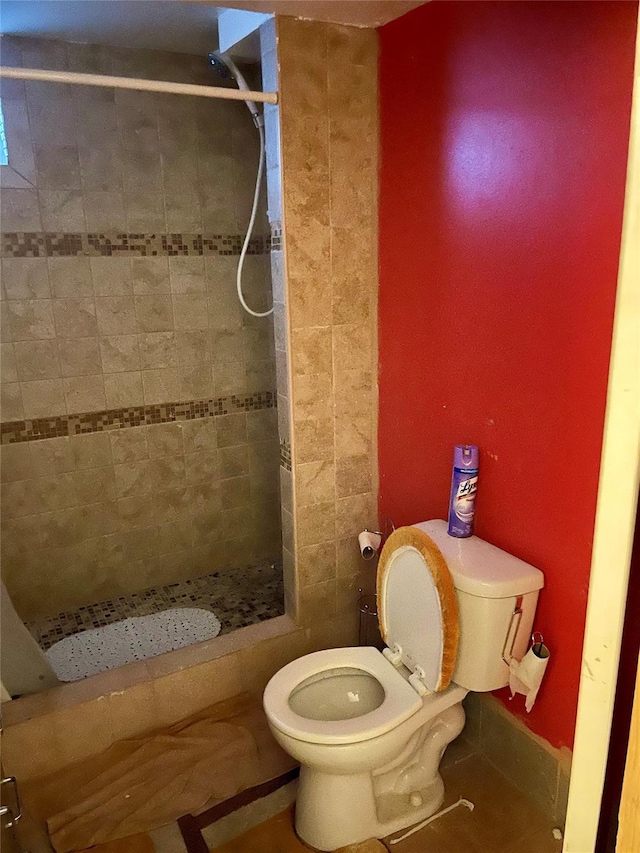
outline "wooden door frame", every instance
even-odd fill
[[[628,164],[621,249],[596,517],[573,761],[563,853],[593,853],[595,848],[609,745],[637,507],[640,461],[640,238],[640,74],[640,36],[636,42],[636,50]]]
[[[619,816],[619,828],[616,849],[616,853],[625,853],[629,851],[640,850],[640,659],[639,657],[635,686],[635,694],[628,747],[627,757]]]

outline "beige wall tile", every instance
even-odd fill
[[[40,500],[45,511],[50,510],[52,511],[65,508],[76,506],[78,502],[75,480],[71,473],[64,473],[55,476],[39,478],[31,483],[32,489],[36,500]]]
[[[84,504],[96,503],[102,501],[114,501],[116,497],[115,475],[113,465],[88,469],[75,472],[73,475],[79,503]]]
[[[89,231],[108,231],[120,228],[126,220],[124,201],[124,196],[122,192],[92,191],[85,190],[83,194],[84,200],[86,225]],[[115,295],[113,289],[110,294]]]
[[[110,438],[114,433],[103,432],[91,434],[74,436],[69,439],[70,453],[76,468],[83,469],[99,467],[111,464],[112,458]]]
[[[52,301],[47,299],[38,299],[36,300],[15,300],[7,302],[3,310],[7,312],[11,336],[14,341],[31,340],[41,340],[55,337],[56,332]]]
[[[78,507],[42,514],[41,519],[41,535],[43,548],[63,547],[79,543],[83,537],[82,510]]]
[[[372,470],[374,462],[370,455],[364,454],[359,456],[337,457],[336,462],[336,496],[340,498],[352,495],[370,492],[372,488]]]
[[[188,454],[194,452],[211,450],[217,448],[216,423],[216,419],[203,418],[191,421],[187,421],[182,424],[182,431],[184,446],[184,452]]]
[[[214,364],[226,362],[242,362],[244,359],[244,349],[245,331],[240,328],[230,329],[216,329],[210,333],[211,351],[211,356]]]
[[[68,413],[99,411],[104,409],[106,404],[103,375],[81,376],[63,379],[66,404]]]
[[[363,239],[360,230],[355,228],[335,228],[331,228],[331,279],[333,302],[333,323],[338,324],[346,324],[356,321],[361,324],[368,323],[375,306],[377,272],[374,254],[372,250],[372,240]]]
[[[190,548],[192,541],[192,520],[187,518],[161,525],[158,528],[158,548],[160,554],[175,552]]]
[[[4,383],[18,382],[18,374],[15,356],[14,345],[10,343],[2,343],[0,346],[0,381]]]
[[[55,415],[66,414],[67,411],[62,380],[58,379],[51,379],[20,383],[25,418],[37,418]]]
[[[207,300],[205,294],[195,293],[185,293],[181,294],[174,294],[173,298],[173,306],[175,330],[200,330],[208,328],[208,315]]]
[[[90,263],[88,258],[77,257],[67,258],[47,258],[52,295],[57,298],[74,297],[93,297],[94,294]]]
[[[148,370],[142,371],[142,380],[144,391],[144,401],[145,405],[167,402],[176,402],[180,400],[180,386],[178,372],[176,369],[160,369],[158,370]]]
[[[62,376],[67,377],[95,374],[99,373],[102,369],[99,341],[98,337],[88,337],[72,339],[58,339],[57,344]]]
[[[302,328],[293,330],[291,344],[291,357],[294,373],[299,374],[320,374],[332,371],[332,327],[328,327]]]
[[[150,492],[152,489],[150,473],[151,469],[150,460],[145,459],[132,462],[128,462],[120,464],[116,464],[114,469],[115,473],[116,491],[118,498],[129,497]]]
[[[157,728],[158,722],[156,711],[156,700],[153,679],[140,684],[132,685],[125,690],[113,691],[109,696],[109,707],[114,736],[114,740],[122,740],[140,735]]]
[[[333,378],[330,372],[318,374],[311,374],[295,376],[293,380],[293,409],[295,421],[320,420],[333,416]]]
[[[340,458],[345,458],[349,456],[366,455],[371,455],[373,446],[373,419],[365,412],[356,411],[336,417],[335,422],[335,441],[336,455]]]
[[[171,297],[162,295],[149,295],[147,296],[136,296],[135,301],[135,308],[138,330],[146,333],[172,331],[174,327],[174,318]]]
[[[98,325],[96,315],[96,306],[94,300],[90,298],[69,299],[53,299],[53,309],[55,320],[55,330],[58,337],[65,338],[95,337],[98,333]]]
[[[61,375],[58,353],[55,340],[17,341],[13,346],[13,351],[15,355],[15,364],[17,371],[17,378],[22,381],[26,381],[55,378]]]
[[[95,297],[101,297],[131,296],[133,288],[130,258],[110,257],[108,258],[90,258],[91,270]]]
[[[183,400],[211,398],[214,394],[214,385],[213,372],[210,365],[203,365],[197,364],[184,367],[178,369],[179,391],[179,399]]]
[[[163,677],[155,678],[154,684],[159,722],[163,725],[168,725],[212,704],[238,694],[243,690],[237,656],[230,655]],[[161,662],[154,658],[149,664],[150,672],[154,675],[154,661],[160,666]]]
[[[38,196],[43,228],[47,231],[57,231],[84,232],[86,228],[82,193],[77,189],[70,189],[66,190],[39,190]]]
[[[219,447],[228,447],[247,443],[248,439],[247,432],[247,416],[243,413],[237,413],[221,416],[215,419],[215,423],[217,434],[217,442]]]
[[[223,362],[225,363],[216,363],[214,369],[214,387],[216,396],[227,396],[244,393],[246,389],[246,374],[244,363]]]
[[[227,509],[249,505],[252,497],[251,490],[251,480],[249,476],[246,475],[220,480],[220,493],[222,508]]]
[[[4,483],[20,480],[25,480],[33,476],[32,457],[29,445],[33,443],[18,443],[18,444],[0,445],[0,481]]]
[[[2,275],[2,287],[7,299],[18,300],[45,299],[51,298],[51,293],[47,260],[43,258],[4,258],[1,263]],[[7,227],[3,219],[3,228]]]
[[[0,540],[1,552],[3,560],[9,560],[16,559],[21,560],[24,568],[25,554],[42,548],[41,525],[41,515],[32,515],[19,518],[3,520],[0,529]]]
[[[131,271],[134,294],[140,294],[157,295],[170,293],[170,288],[168,258],[131,258]]]
[[[170,280],[171,292],[175,294],[200,293],[205,292],[205,266],[203,257],[171,257],[169,261]]]
[[[30,455],[33,471],[32,476],[38,477],[63,473],[75,470],[76,466],[71,451],[71,440],[67,436],[58,438],[36,441],[23,444],[9,445],[9,447],[24,448]]]
[[[42,231],[42,225],[38,196],[36,190],[18,189],[3,189],[3,209],[2,216],[4,229],[8,231]]]
[[[298,506],[321,503],[335,499],[336,479],[336,470],[334,464],[325,460],[296,464],[296,498]]]
[[[137,330],[136,313],[137,305],[134,305],[134,299],[130,296],[116,296],[112,297],[96,297],[96,311],[99,330],[101,335],[133,335]]]
[[[377,529],[377,508],[375,495],[370,494],[359,495],[338,499],[335,504],[336,516],[336,531],[338,539],[350,536],[356,536],[366,527],[370,529]]]
[[[141,366],[138,339],[138,335],[115,335],[100,338],[100,345],[102,369],[105,373],[109,373],[140,370]]]
[[[133,371],[107,375],[104,377],[106,401],[107,408],[119,408],[125,406],[132,406],[143,405],[144,399],[141,373]]]
[[[142,334],[138,335],[141,365],[143,370],[150,369],[156,369],[176,367],[178,363],[175,347],[174,333],[172,331],[160,332]]]
[[[208,330],[195,330],[193,331],[179,331],[175,333],[176,354],[179,364],[183,366],[188,365],[195,365],[211,362],[210,337]]]
[[[327,580],[305,587],[301,587],[299,595],[301,615],[304,624],[315,625],[321,624],[324,620],[332,618],[336,613],[337,582],[333,580]]]
[[[297,557],[298,574],[300,585],[304,587],[335,578],[336,574],[336,544],[332,540],[321,544],[302,547],[298,548]]]
[[[299,547],[318,544],[334,540],[336,536],[336,508],[334,503],[331,501],[319,504],[302,506],[296,506],[296,528],[297,542]]]
[[[332,461],[334,457],[334,425],[332,416],[328,415],[324,417],[301,420],[296,419],[295,426],[295,442],[293,446],[294,457],[296,464],[326,459]]]
[[[327,286],[330,258],[330,229],[326,227],[317,227],[301,224],[294,232],[292,228],[287,231],[287,295],[289,306],[291,326],[293,329],[308,326],[323,326],[330,325],[332,321],[332,299],[331,290]]]
[[[0,416],[3,422],[21,420],[25,417],[20,386],[18,383],[4,383],[0,388]]]
[[[38,491],[33,488],[33,481],[27,480],[4,483],[0,494],[0,502],[3,520],[19,518],[44,512],[45,508]]]
[[[124,463],[137,461],[148,458],[147,430],[144,428],[131,428],[109,432],[113,461],[116,465]]]
[[[150,458],[160,458],[168,456],[176,456],[184,453],[182,436],[183,426],[181,422],[163,424],[153,425],[146,428],[148,451]]]
[[[366,562],[366,569],[365,562],[361,555],[356,536],[351,535],[345,538],[338,538],[336,542],[336,559],[337,577],[351,576],[364,570],[370,573],[373,585],[375,585],[375,579],[377,563],[377,557],[371,560]]]
[[[145,494],[132,497],[128,497],[117,500],[118,515],[120,520],[120,527],[124,530],[136,527],[147,527],[152,526],[156,523],[157,517],[155,496],[151,494]]]
[[[220,475],[220,466],[218,452],[214,450],[186,454],[185,459],[186,480],[191,483],[208,483],[213,480],[217,480]]]

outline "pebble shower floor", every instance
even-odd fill
[[[45,652],[60,640],[93,629],[115,624],[134,617],[147,616],[178,608],[194,608],[214,613],[221,623],[221,634],[284,614],[284,598],[281,561],[264,560],[243,568],[209,574],[195,579],[149,589],[94,603],[44,619],[27,623],[27,627]]]

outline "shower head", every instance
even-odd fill
[[[243,91],[250,91],[250,88],[245,78],[236,65],[228,56],[224,56],[220,51],[211,51],[208,55],[208,61],[210,65],[218,74],[223,79],[234,79],[239,89]],[[254,119],[254,122],[258,127],[262,120],[260,112],[256,103],[251,100],[246,100],[245,102]]]
[[[211,51],[208,55],[208,61],[210,65],[222,79],[230,79],[232,76],[231,70],[218,51]]]

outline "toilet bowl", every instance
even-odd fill
[[[463,730],[465,718],[461,702],[470,690],[493,690],[508,683],[510,655],[524,654],[543,577],[540,571],[479,539],[453,540],[446,535],[446,522],[435,521],[397,530],[387,541],[378,565],[378,599],[381,633],[387,645],[383,652],[371,647],[338,648],[311,653],[286,665],[270,679],[264,694],[264,707],[272,733],[281,746],[301,764],[295,819],[297,834],[309,845],[326,852],[375,837],[380,838],[431,816],[441,805],[445,791],[438,767],[447,745]]]

